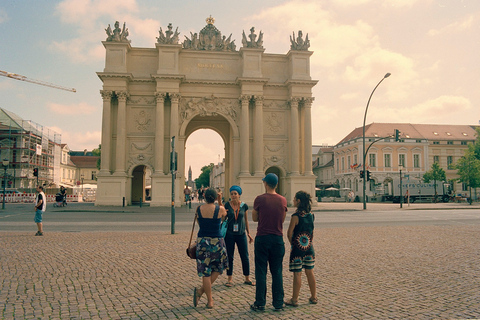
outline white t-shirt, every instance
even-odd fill
[[[37,194],[36,201],[36,206],[38,206],[39,199],[39,195],[41,195],[42,199],[42,206],[41,211],[44,212],[46,211],[46,198],[44,193],[42,192],[40,192],[38,196]]]

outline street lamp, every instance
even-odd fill
[[[362,149],[363,157],[363,167],[365,173],[366,167],[366,162],[365,141],[365,130],[366,118],[369,105],[369,104],[374,92],[383,80],[391,75],[391,73],[387,73],[378,83],[373,90],[368,100],[365,111],[363,125],[363,151]],[[366,176],[364,176],[363,181],[363,209],[366,210]]]
[[[402,183],[403,185],[402,178],[402,170],[403,166],[401,165],[399,166],[400,182],[400,208],[403,208],[403,196]]]
[[[81,190],[82,202],[83,200],[83,190],[84,176],[85,175],[81,174]]]
[[[5,158],[2,163],[4,167],[4,178],[3,185],[4,183],[3,190],[3,195],[2,210],[5,209],[6,187],[6,181],[7,173],[6,175],[8,164],[9,166],[9,159]]]

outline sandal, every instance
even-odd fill
[[[255,286],[255,283],[250,280],[246,281],[244,281],[244,284],[252,286]]]
[[[193,296],[193,301],[194,307],[197,307],[198,303],[198,300],[199,298],[197,294],[197,289],[195,286]]]
[[[207,302],[206,308],[208,309],[212,309],[215,307],[213,305],[209,305]]]
[[[309,298],[309,303],[312,304],[317,304],[318,303],[318,299],[316,298],[311,298],[313,297]]]
[[[298,307],[298,302],[296,302],[292,299],[288,299],[290,300],[285,301],[285,305],[294,307]]]
[[[233,285],[233,282],[227,282],[225,285],[225,286],[230,287],[234,286]]]

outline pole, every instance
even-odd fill
[[[4,181],[3,191],[3,195],[2,210],[5,209],[6,187],[6,177],[7,167],[8,166],[4,165],[4,176],[3,183]]]
[[[402,173],[401,166],[399,170],[400,176],[400,208],[403,208],[403,199],[402,182]]]
[[[363,147],[362,151],[363,155],[363,169],[365,173],[366,167],[366,160],[365,139],[365,130],[366,118],[369,105],[371,99],[376,89],[380,84],[383,80],[391,75],[390,73],[387,73],[378,83],[373,90],[368,100],[365,111],[363,123]],[[363,210],[366,210],[366,178],[364,175],[363,182]]]
[[[171,146],[172,148],[170,166],[171,170],[172,182],[172,189],[171,208],[171,234],[175,234],[175,174],[176,176],[175,167],[175,136],[173,136],[171,140]]]

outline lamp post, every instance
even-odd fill
[[[9,159],[5,158],[2,163],[4,167],[4,171],[3,188],[3,195],[2,210],[5,209],[6,187],[6,179],[7,173],[6,175],[8,164],[9,166]]]
[[[81,188],[82,202],[83,200],[83,188],[84,176],[82,173],[80,177],[81,177]]]
[[[403,208],[403,196],[402,183],[403,185],[402,178],[402,170],[403,166],[401,165],[399,166],[400,182],[400,208]]]
[[[371,99],[375,91],[380,84],[383,80],[391,75],[391,73],[387,73],[378,83],[373,90],[368,100],[365,111],[363,123],[363,151],[362,149],[363,157],[363,169],[365,173],[366,167],[366,161],[365,140],[365,130],[366,118],[369,105]],[[366,175],[364,175],[363,182],[363,209],[366,210]]]

